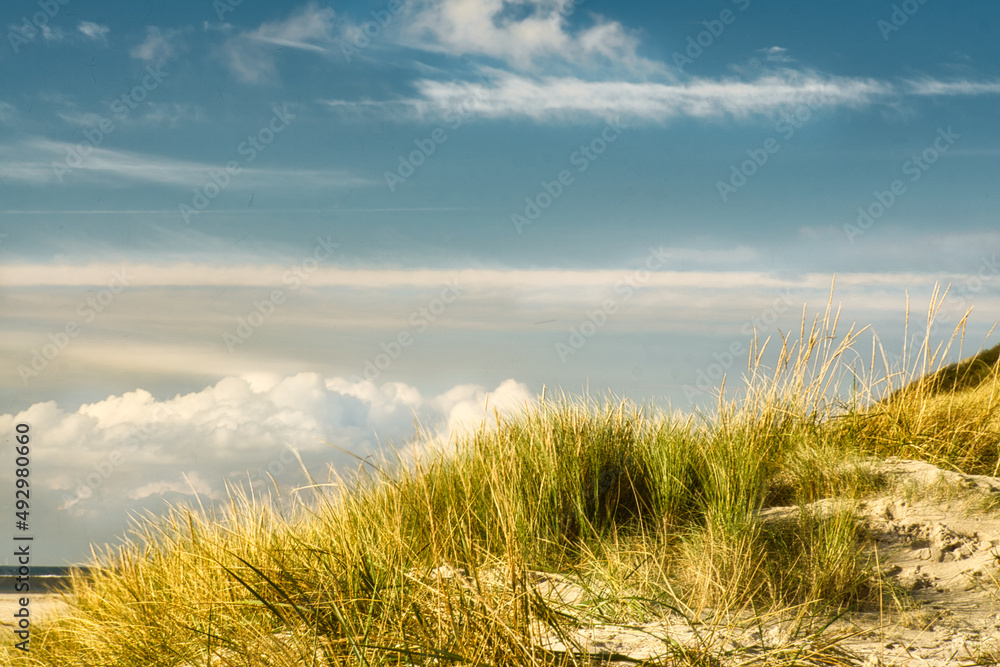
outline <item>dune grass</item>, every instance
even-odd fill
[[[888,373],[879,381],[858,372],[855,348],[862,332],[837,333],[837,315],[828,307],[824,315],[802,325],[798,338],[782,337],[775,365],[766,365],[768,343],[755,344],[746,372],[747,386],[737,399],[720,399],[716,414],[697,416],[669,414],[627,402],[545,397],[521,416],[501,418],[441,450],[428,450],[412,461],[389,461],[305,490],[297,502],[232,491],[228,508],[177,508],[137,523],[126,545],[95,551],[96,571],[72,582],[70,615],[34,633],[31,656],[20,655],[5,641],[0,664],[110,667],[256,665],[594,665],[573,637],[573,630],[594,623],[641,623],[671,615],[685,620],[703,641],[693,648],[661,636],[661,658],[645,664],[852,664],[852,658],[822,633],[826,623],[844,609],[878,608],[886,597],[877,562],[851,507],[880,484],[868,456],[909,455],[973,472],[997,470],[998,400],[996,348],[969,363],[930,372],[925,365],[945,356],[924,354],[921,379]],[[778,645],[759,645],[742,655],[711,640],[722,625],[770,622],[790,619]],[[574,592],[566,601],[539,592],[540,573],[550,573]],[[764,521],[768,507],[800,507],[791,520]]]
[[[944,360],[957,341],[964,342],[964,326],[969,313],[963,317],[949,339],[932,348],[932,325],[945,296],[936,292],[931,301],[927,316],[927,327],[921,344],[911,362],[912,349],[904,351],[904,369],[893,372],[887,363],[878,391],[869,388],[867,398],[874,399],[868,407],[850,411],[838,421],[847,438],[857,443],[860,449],[874,456],[897,456],[928,461],[940,467],[973,474],[1000,475],[1000,454],[997,435],[1000,428],[1000,344],[957,363],[944,365]],[[875,365],[875,351],[873,346],[871,368]]]

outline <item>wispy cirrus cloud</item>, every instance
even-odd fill
[[[476,82],[421,79],[415,83],[419,97],[386,102],[386,107],[403,116],[424,115],[435,116],[460,107],[472,115],[487,118],[528,118],[541,122],[616,116],[658,122],[678,117],[703,118],[725,116],[743,118],[758,114],[770,114],[776,110],[822,98],[830,105],[860,107],[894,94],[896,89],[890,84],[872,79],[829,76],[809,71],[782,70],[767,74],[755,80],[697,78],[682,82],[591,81],[575,77],[532,77],[493,70],[488,70],[494,86]],[[357,104],[342,100],[326,100],[329,106],[351,109]],[[367,106],[378,103],[367,101],[359,104]]]
[[[320,8],[316,2],[311,2],[300,10],[292,14],[287,20],[262,24],[256,31],[244,34],[251,39],[267,44],[309,51],[325,52],[331,41],[331,28],[336,14],[330,7]]]
[[[277,74],[275,50],[279,47],[324,54],[334,47],[333,29],[335,13],[330,7],[320,7],[316,2],[310,2],[283,21],[262,23],[256,30],[243,32],[229,38],[220,48],[223,61],[229,70],[240,80],[246,83],[258,84],[273,80]]]
[[[931,79],[922,79],[917,81],[907,81],[906,86],[906,92],[912,95],[925,96],[971,96],[1000,94],[1000,81],[980,81],[960,80],[942,81]]]
[[[69,105],[67,108],[56,112],[56,116],[68,124],[80,127],[95,127],[106,117],[94,112],[85,112]]]
[[[420,79],[414,83],[419,95],[406,99],[371,101],[324,100],[330,108],[348,112],[375,107],[399,119],[440,116],[456,109],[480,118],[525,118],[540,122],[557,122],[619,116],[645,122],[664,122],[678,117],[699,118],[729,117],[743,119],[757,115],[767,115],[802,104],[820,102],[827,107],[865,108],[879,103],[896,104],[912,96],[960,96],[1000,94],[1000,82],[920,80],[897,83],[869,78],[834,76],[815,71],[785,68],[767,72],[752,80],[729,78],[714,79],[703,77],[674,82],[636,82],[620,80],[593,81],[574,77],[536,77],[485,69],[493,83]]]
[[[68,155],[80,154],[78,144],[37,138],[12,145],[3,146],[0,161],[0,177],[30,185],[43,185],[60,181],[80,180],[87,182],[99,182],[113,186],[139,182],[167,186],[189,187],[204,182],[210,170],[218,169],[219,165],[122,150],[94,147],[80,159],[80,165],[66,169],[61,179],[52,164],[66,161]],[[324,187],[358,187],[369,184],[368,180],[343,170],[269,169],[244,167],[235,183],[266,187]]]
[[[185,103],[147,102],[128,115],[128,123],[148,126],[173,127],[183,123],[202,122],[208,120],[208,115],[203,107]],[[120,110],[112,109],[109,104],[105,104],[107,111],[103,114],[90,111],[82,111],[73,104],[63,104],[63,109],[56,111],[56,116],[65,122],[76,127],[89,128],[98,127],[101,122],[121,114]],[[2,103],[0,103],[0,122],[2,119]]]

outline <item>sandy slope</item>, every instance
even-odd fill
[[[1000,478],[965,475],[943,471],[927,463],[890,459],[879,465],[880,471],[898,483],[882,496],[863,502],[859,510],[879,548],[882,568],[909,601],[907,610],[878,613],[856,613],[843,618],[828,629],[827,638],[841,637],[840,646],[850,653],[843,657],[857,664],[934,665],[990,664],[990,654],[1000,661],[1000,594],[998,565],[1000,538],[1000,512],[987,510],[991,502],[1000,507]],[[545,634],[539,641],[555,652],[582,648],[614,657],[645,659],[664,654],[669,642],[691,647],[711,647],[714,654],[726,650],[735,665],[781,647],[799,646],[807,651],[823,648],[824,640],[793,638],[787,625],[731,627],[721,632],[706,626],[692,627],[680,618],[635,626],[605,625],[578,630],[570,638]],[[569,584],[553,586],[554,577],[539,575],[548,582],[541,592],[551,599],[556,588],[569,604],[575,596]],[[764,521],[794,520],[798,508],[770,508],[763,513]]]
[[[878,542],[880,552],[891,554],[885,563],[892,578],[911,594],[918,607],[890,619],[881,642],[870,626],[875,619],[857,618],[855,624],[869,632],[855,647],[873,656],[881,649],[887,663],[941,665],[966,662],[985,651],[1000,659],[1000,596],[998,563],[1000,539],[1000,514],[986,508],[1000,500],[1000,478],[944,472],[927,463],[889,459],[881,469],[918,492],[911,503],[900,497],[884,497],[865,503],[861,510]]]

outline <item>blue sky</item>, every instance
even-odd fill
[[[293,445],[315,469],[349,460],[322,441],[359,453],[410,441],[414,418],[443,438],[493,410],[521,408],[543,390],[607,392],[685,409],[705,403],[707,382],[739,377],[754,327],[765,336],[796,329],[805,304],[811,314],[825,306],[835,274],[843,320],[871,326],[892,355],[902,346],[907,296],[920,314],[937,284],[952,288],[940,312],[942,338],[972,306],[966,345],[978,349],[1000,310],[996,176],[1000,145],[1000,6],[982,1],[953,6],[936,1],[822,3],[734,1],[621,4],[594,0],[410,0],[406,2],[18,2],[5,4],[0,62],[0,430],[25,421],[36,431],[40,533],[51,536],[41,552],[52,562],[85,558],[88,543],[120,533],[126,512],[194,496],[223,497],[224,482],[268,469],[292,485],[300,479],[286,449]]]

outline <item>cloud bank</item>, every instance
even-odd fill
[[[441,445],[492,417],[494,409],[505,415],[513,414],[536,401],[526,386],[510,378],[491,390],[475,384],[459,385],[437,395],[423,395],[417,388],[400,382],[354,382],[309,372],[286,376],[260,372],[228,377],[200,391],[161,400],[141,388],[66,411],[52,401],[37,403],[15,415],[0,415],[0,430],[12,432],[16,424],[27,423],[35,435],[33,459],[47,470],[39,492],[58,495],[59,510],[85,521],[99,522],[109,507],[128,507],[131,502],[158,496],[171,501],[197,494],[207,499],[224,499],[226,483],[246,481],[262,486],[269,473],[282,482],[297,484],[305,482],[291,449],[300,453],[316,479],[326,479],[326,467],[357,462],[343,451],[362,456],[386,454],[391,462],[390,442],[400,447],[404,458],[428,446]],[[415,445],[415,421],[425,437]]]

